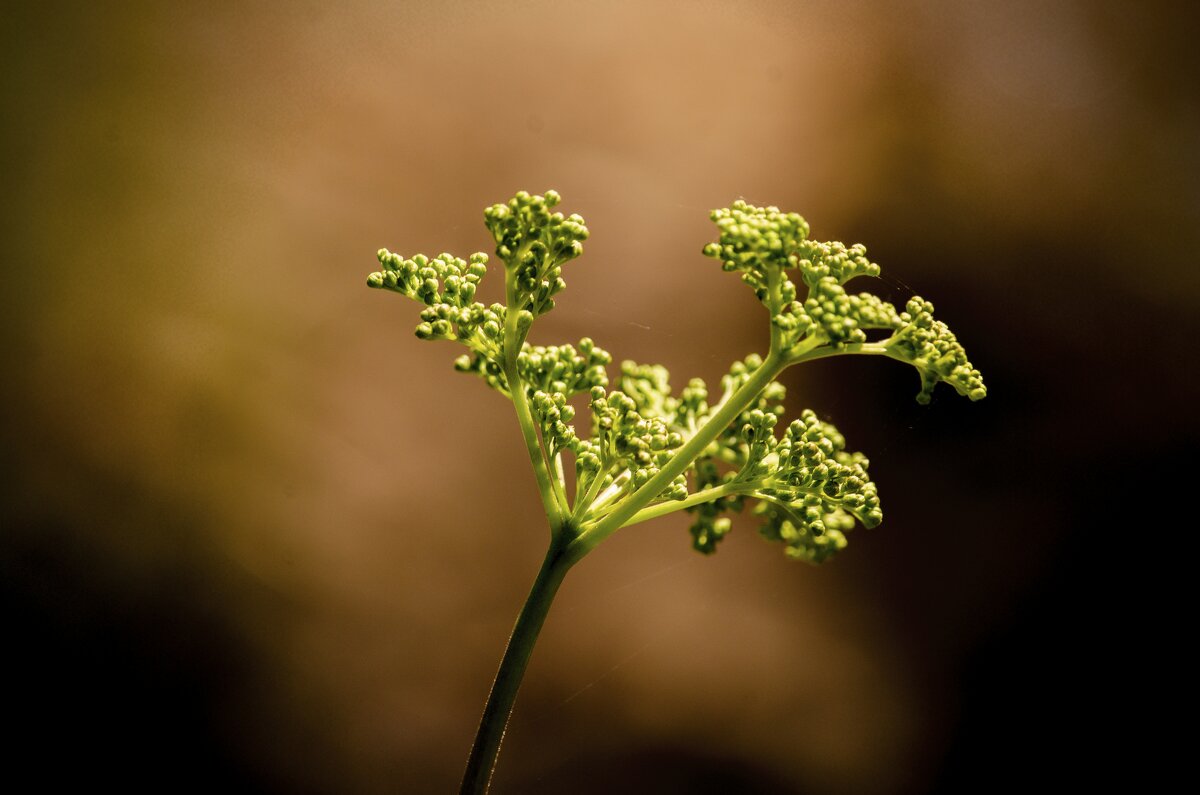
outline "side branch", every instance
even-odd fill
[[[517,388],[513,390],[511,396],[526,447],[536,478],[544,509],[555,532],[562,525],[567,506],[560,504],[559,490],[555,488],[545,452],[538,436],[523,385],[517,380]],[[508,376],[512,385],[516,376],[515,367]]]
[[[789,363],[773,350],[748,379],[700,428],[651,479],[626,498],[611,512],[579,536],[571,545],[570,551],[580,557],[629,521],[639,511],[647,506],[679,475],[686,471],[712,441],[716,439]]]
[[[660,503],[644,508],[633,515],[623,526],[628,526],[683,510],[725,497],[740,494],[751,496],[763,484],[753,481],[733,481],[691,494],[685,500],[672,500]]]
[[[508,267],[506,271],[506,288],[507,308],[504,332],[504,371],[527,451],[534,471],[545,512],[550,522],[553,533],[558,533],[568,512],[564,497],[560,498],[560,490],[555,487],[549,459],[538,435],[523,383],[517,367],[517,358],[528,332],[528,323],[522,328],[521,317],[522,311],[516,296],[514,268]],[[524,253],[524,246],[517,254],[516,262]]]
[[[840,347],[835,347],[831,345],[821,345],[814,347],[806,346],[803,341],[789,352],[788,360],[789,365],[835,356],[852,354],[881,355],[908,363],[907,360],[893,353],[889,348],[886,341],[870,343],[848,343]]]

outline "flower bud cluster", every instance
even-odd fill
[[[468,262],[445,252],[431,259],[422,254],[407,259],[381,248],[377,254],[382,270],[368,275],[368,286],[399,292],[426,305],[421,314],[421,322],[416,329],[416,335],[423,339],[450,339],[466,341],[479,332],[484,338],[499,339],[503,327],[503,307],[494,306],[489,309],[473,301],[479,283],[486,272],[487,254],[473,253]]]
[[[593,422],[591,439],[576,446],[577,470],[585,489],[597,477],[614,478],[624,471],[629,472],[629,485],[636,490],[655,476],[683,443],[683,437],[661,417],[645,417],[640,414],[633,398],[621,391],[607,392],[602,386],[592,388],[590,406]],[[681,474],[666,487],[656,500],[683,500],[688,495],[686,475]]]
[[[716,224],[720,233],[719,242],[707,244],[703,250],[704,255],[721,260],[723,270],[740,273],[742,280],[754,290],[757,297],[768,309],[773,324],[787,333],[801,322],[793,317],[799,308],[796,288],[787,275],[785,270],[799,267],[801,262],[798,252],[807,252],[812,248],[805,245],[809,229],[807,222],[797,213],[786,213],[773,206],[762,208],[738,200],[729,207],[712,211],[710,217]]]
[[[710,555],[716,552],[717,544],[732,530],[732,520],[723,514],[732,511],[741,511],[743,504],[742,495],[729,495],[688,508],[694,519],[688,530],[693,540],[692,544],[694,549],[703,554]],[[695,482],[697,491],[721,485],[727,478],[721,474],[712,458],[705,458],[698,461],[695,466]]]
[[[877,490],[867,473],[868,459],[863,454],[846,452],[844,438],[833,425],[823,422],[810,410],[804,410],[799,418],[791,423],[773,450],[778,459],[762,493],[787,503],[808,495],[819,497],[826,514],[840,508],[853,515],[866,527],[875,527],[883,520]],[[811,528],[819,535],[821,528]]]
[[[609,382],[606,366],[612,361],[611,354],[596,346],[591,338],[582,338],[577,347],[569,344],[561,346],[532,346],[526,343],[517,359],[517,369],[522,381],[531,389],[561,394],[566,398],[578,394],[590,392],[594,386],[607,387]]]
[[[463,354],[454,360],[454,366],[457,371],[467,373],[472,373],[482,378],[488,386],[506,395],[509,394],[506,376],[498,352],[481,353],[477,351],[471,354]]]
[[[638,412],[644,417],[660,417],[685,440],[691,438],[715,408],[708,403],[709,391],[703,379],[693,378],[677,397],[672,395],[667,368],[660,365],[640,364],[624,361],[619,383],[621,390],[633,400]],[[738,418],[705,452],[706,457],[716,456],[727,463],[742,464],[745,457],[740,451],[741,441],[738,431],[745,423],[748,412],[758,410],[776,415],[784,413],[782,402],[786,394],[784,386],[778,382],[771,382],[747,407]],[[763,363],[762,357],[752,353],[742,361],[734,362],[729,373],[722,377],[723,401],[729,399]]]
[[[642,416],[661,418],[684,439],[690,438],[704,421],[710,410],[707,387],[703,379],[693,378],[677,397],[672,395],[668,370],[661,365],[639,364],[628,360],[623,362],[620,383],[621,389],[634,400],[638,411]]]
[[[976,402],[987,395],[981,374],[968,360],[965,350],[945,323],[933,318],[933,304],[919,297],[914,297],[908,302],[905,312],[900,314],[903,325],[886,344],[889,352],[913,364],[922,376],[922,388],[916,399],[920,403],[928,403],[934,388],[939,381],[944,381],[954,387],[959,393]]]
[[[507,204],[496,204],[484,210],[485,222],[497,245],[496,253],[510,271],[515,284],[516,302],[512,308],[529,310],[535,316],[543,314],[554,307],[553,296],[566,287],[561,273],[563,264],[581,255],[588,231],[583,218],[576,214],[568,216],[550,210],[562,200],[556,191],[547,191],[545,195],[533,195],[521,190]]]
[[[763,519],[758,532],[768,540],[784,544],[784,552],[788,557],[814,564],[821,564],[848,545],[845,533],[853,527],[854,519],[839,508],[827,513],[821,499],[813,495],[809,495],[786,507],[770,501],[760,501],[752,512]]]
[[[823,279],[832,279],[838,284],[844,284],[850,280],[859,276],[879,277],[881,271],[880,266],[870,261],[866,255],[866,247],[861,244],[855,244],[848,247],[839,241],[824,242],[805,240],[794,252],[803,281],[811,289]]]
[[[561,451],[578,449],[579,439],[570,423],[575,415],[575,409],[567,403],[566,397],[560,392],[549,393],[539,390],[532,393],[530,404],[533,415],[539,426],[542,441],[551,457],[558,455]]]
[[[987,394],[981,376],[946,325],[932,317],[932,305],[917,296],[910,300],[904,313],[871,293],[849,294],[842,285],[859,276],[879,277],[880,267],[868,259],[865,246],[808,240],[809,227],[800,216],[770,207],[760,208],[739,200],[728,208],[713,211],[711,217],[719,229],[719,241],[705,246],[704,254],[721,260],[725,271],[738,271],[771,313],[773,349],[799,356],[845,352],[883,353],[916,366],[923,382],[917,401],[927,404],[938,381],[947,381],[961,394],[977,401]],[[802,301],[785,271],[797,268],[808,293]],[[867,350],[870,330],[888,330],[892,335]]]
[[[765,270],[769,268],[781,269],[798,265],[796,254],[808,236],[810,225],[797,213],[785,213],[773,206],[760,208],[738,199],[728,208],[713,210],[709,215],[720,231],[720,240],[705,247],[704,254],[721,260],[726,271],[741,271],[750,278],[746,280],[755,289],[765,288],[767,281]]]
[[[679,401],[672,396],[669,380],[669,371],[661,365],[647,364],[639,364],[630,360],[621,362],[620,389],[633,400],[638,411],[643,417],[673,418],[677,412]]]
[[[804,304],[803,315],[810,320],[810,325],[801,333],[800,338],[816,336],[824,343],[839,347],[867,342],[866,329],[898,329],[904,324],[893,305],[869,293],[849,294],[835,278],[827,276],[816,282],[811,288]]]
[[[774,436],[777,415],[756,409],[744,414],[745,422],[740,426],[742,468],[717,478],[710,469],[706,479],[715,483],[747,482],[746,495],[759,499],[754,514],[764,518],[759,530],[767,539],[784,543],[788,556],[819,563],[846,545],[845,532],[852,528],[856,519],[866,527],[875,527],[883,520],[878,494],[867,473],[868,461],[862,454],[846,452],[844,438],[833,425],[821,421],[808,409],[787,427],[781,439]],[[714,524],[721,510],[740,509],[740,502],[727,501],[725,506],[716,503],[700,512],[692,528],[694,543],[709,553],[723,534]],[[698,484],[702,469],[697,467]]]

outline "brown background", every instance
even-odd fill
[[[545,546],[545,527],[508,404],[450,368],[456,350],[414,339],[415,305],[363,287],[376,249],[466,253],[489,248],[480,209],[517,191],[556,188],[593,231],[556,310],[533,331],[537,343],[592,337],[615,354],[715,380],[732,360],[764,347],[765,323],[750,293],[698,252],[714,235],[706,213],[739,197],[803,212],[818,238],[865,242],[886,273],[876,291],[902,302],[913,289],[934,300],[988,379],[992,396],[973,406],[942,387],[930,408],[915,405],[916,375],[886,361],[829,361],[788,373],[791,409],[813,406],[870,455],[888,519],[821,570],[790,563],[743,519],[713,560],[691,553],[682,516],[623,531],[572,572],[544,630],[506,740],[494,792],[922,793],[1081,784],[1121,776],[1144,785],[1174,756],[1153,711],[1173,703],[1186,583],[1173,563],[1193,521],[1200,168],[1194,29],[1181,8],[1118,3],[764,2],[125,4],[105,10],[48,3],[3,13],[3,315],[0,578],[7,620],[5,715],[22,736],[5,750],[9,775],[35,774],[44,786],[111,782],[128,791],[444,792],[453,791],[505,636]]]

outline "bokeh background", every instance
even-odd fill
[[[1173,754],[1157,714],[1178,701],[1188,587],[1180,547],[1193,521],[1200,226],[1200,121],[1195,30],[1185,5],[1102,2],[561,2],[8,4],[0,24],[3,271],[0,401],[0,586],[5,614],[6,773],[41,785],[116,783],[126,791],[453,792],[509,627],[543,553],[546,531],[509,405],[449,366],[457,351],[414,339],[415,305],[363,286],[379,246],[407,253],[488,250],[481,209],[520,190],[557,189],[593,232],[557,309],[534,328],[536,343],[594,338],[618,357],[665,363],[677,377],[717,379],[731,361],[764,348],[766,325],[750,292],[698,253],[714,235],[706,213],[739,197],[803,212],[818,238],[865,242],[886,275],[873,289],[899,302],[916,290],[934,301],[988,379],[991,396],[973,405],[942,388],[930,407],[915,405],[916,374],[894,362],[826,361],[787,374],[790,408],[813,407],[871,456],[888,518],[823,569],[790,563],[743,518],[712,560],[691,552],[682,515],[627,530],[606,543],[569,576],[537,648],[501,756],[495,793],[927,793],[1154,780]]]

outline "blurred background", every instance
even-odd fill
[[[627,529],[569,575],[535,652],[500,759],[494,793],[925,793],[1154,780],[1173,755],[1159,716],[1180,701],[1188,583],[1177,541],[1189,525],[1197,443],[1195,341],[1200,321],[1200,130],[1195,27],[1182,5],[1098,2],[531,2],[47,4],[7,7],[1,21],[3,297],[0,396],[0,590],[4,604],[8,775],[35,775],[41,788],[107,782],[129,791],[454,792],[506,636],[543,553],[547,534],[510,406],[450,366],[457,350],[415,340],[416,305],[364,287],[381,245],[403,253],[490,250],[481,208],[523,190],[557,189],[593,232],[556,309],[534,328],[535,343],[592,338],[615,354],[716,381],[731,361],[765,348],[766,323],[751,293],[698,252],[715,235],[706,213],[739,197],[802,212],[818,238],[865,243],[885,274],[872,290],[901,303],[915,290],[934,301],[989,382],[990,397],[972,405],[945,387],[923,408],[912,369],[885,361],[829,360],[787,373],[790,410],[812,407],[871,457],[887,518],[822,569],[790,562],[743,517],[712,560],[691,551],[683,515]]]

